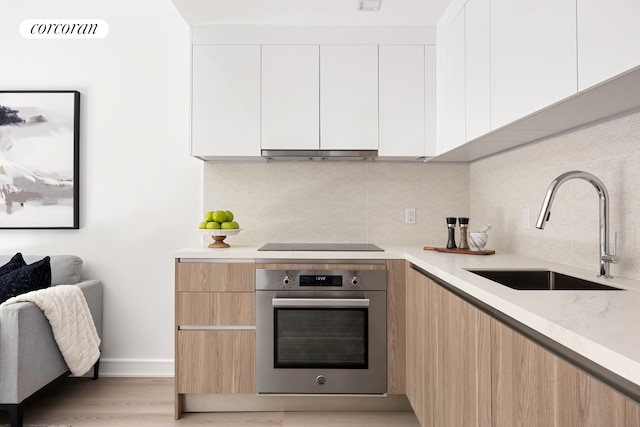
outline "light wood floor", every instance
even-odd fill
[[[56,382],[27,401],[25,406],[24,419],[25,424],[70,424],[74,427],[165,427],[176,426],[185,427],[209,425],[214,426],[234,426],[251,427],[258,426],[309,427],[354,427],[358,426],[375,427],[419,427],[419,423],[413,412],[272,412],[250,413],[187,413],[179,420],[174,420],[173,379],[127,378],[101,378],[96,381],[86,378],[65,378]],[[0,424],[9,422],[5,413],[0,412]]]

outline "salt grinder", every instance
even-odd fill
[[[457,218],[453,217],[447,217],[446,219],[448,227],[448,240],[446,248],[449,249],[456,249],[457,247],[455,241],[455,232],[456,222]]]
[[[467,234],[468,228],[469,218],[464,217],[460,217],[459,219],[460,229],[460,239],[459,248],[462,249],[469,249],[469,246],[467,238]]]

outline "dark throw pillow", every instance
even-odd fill
[[[50,257],[48,256],[39,261],[19,268],[0,277],[0,303],[1,303],[14,296],[39,289],[43,289],[51,286],[51,276]]]
[[[15,270],[19,268],[23,267],[27,265],[23,258],[22,254],[19,252],[13,256],[9,262],[4,265],[0,267],[0,277]]]

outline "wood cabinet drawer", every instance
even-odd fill
[[[204,262],[188,263],[176,261],[176,287],[178,291],[210,291],[233,292],[253,292],[255,289],[255,268],[253,263],[208,263]]]
[[[176,322],[178,326],[185,325],[222,325],[255,326],[255,292],[178,292],[176,304]]]
[[[177,352],[176,369],[177,393],[255,393],[255,331],[179,331],[177,337]]]

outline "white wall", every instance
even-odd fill
[[[189,28],[170,0],[105,1],[49,0],[0,1],[0,90],[74,89],[81,91],[80,188],[80,230],[0,230],[0,253],[60,254],[67,253],[80,255],[85,261],[85,277],[102,279],[105,291],[103,355],[101,369],[103,375],[171,375],[173,371],[173,250],[201,242],[194,229],[201,212],[202,163],[188,155],[189,121]],[[26,40],[19,34],[19,23],[29,18],[104,19],[110,26],[108,37],[97,40]]]

